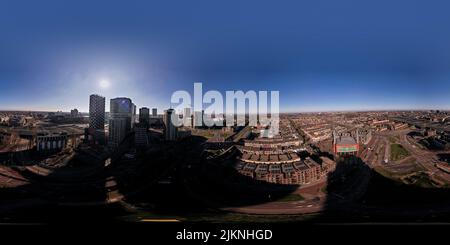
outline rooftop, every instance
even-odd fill
[[[341,136],[336,139],[336,144],[342,144],[346,145],[357,144],[356,140],[352,137],[350,136]]]

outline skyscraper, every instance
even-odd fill
[[[164,132],[165,136],[165,140],[169,141],[173,141],[177,139],[177,128],[172,122],[172,116],[175,112],[174,109],[169,109],[165,111],[164,116],[164,123],[165,127]]]
[[[132,129],[132,121],[134,117],[133,112],[135,111],[135,107],[130,98],[125,98],[121,97],[119,98],[115,98],[110,100],[110,109],[109,132],[109,141],[108,143],[111,148],[115,148],[119,146],[121,142],[125,137]]]
[[[152,108],[152,117],[157,117],[157,108]]]
[[[94,95],[90,95],[89,112],[89,128],[96,130],[102,130],[104,129],[105,119],[105,97],[103,97],[99,95],[93,94]]]
[[[143,107],[139,109],[139,123],[142,123],[148,126],[150,122],[150,112],[149,108],[145,107]]]
[[[142,149],[143,148],[147,147],[149,143],[148,132],[148,127],[144,122],[140,122],[135,124],[134,133],[135,131],[135,146]]]
[[[203,127],[204,123],[203,125],[204,110],[200,111],[194,111],[193,119],[193,123],[194,123],[193,127]]]
[[[183,120],[183,125],[188,127],[192,126],[191,113],[191,108],[189,107],[185,108],[184,107]]]
[[[133,102],[132,105],[132,107],[131,112],[132,112],[131,117],[131,129],[134,129],[134,126],[136,122],[136,106]]]
[[[128,129],[127,128],[128,120],[125,118],[111,118],[109,121],[109,139],[108,144],[110,148],[117,148],[130,130]]]

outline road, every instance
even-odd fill
[[[391,143],[389,140],[390,137],[396,137],[396,142],[400,144],[410,153],[411,157],[415,159],[417,164],[428,171],[431,176],[436,176],[440,179],[450,183],[450,174],[444,172],[436,167],[436,163],[441,162],[438,158],[436,154],[445,153],[450,153],[450,151],[430,151],[425,149],[417,143],[415,141],[411,136],[408,136],[408,133],[412,130],[406,129],[407,130],[391,131],[374,134],[374,145],[370,145],[376,149],[371,152],[377,152],[380,147],[385,147],[384,156],[385,158],[389,159],[390,152],[389,148]],[[380,163],[380,159],[373,156],[376,153],[369,153],[367,157],[363,159],[372,166],[376,166]],[[394,162],[400,164],[404,162],[408,162],[407,160]],[[389,163],[390,165],[393,163]]]

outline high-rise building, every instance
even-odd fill
[[[139,123],[143,123],[143,124],[148,126],[150,122],[150,112],[149,108],[145,107],[143,107],[139,109]]]
[[[157,117],[157,108],[152,108],[152,117]]]
[[[192,121],[191,108],[187,107],[188,108],[184,108],[183,118],[183,122],[184,126],[185,126],[189,127],[192,126]]]
[[[133,102],[132,104],[132,108],[131,112],[132,110],[131,123],[131,129],[133,129],[135,125],[136,121],[136,106]]]
[[[163,121],[164,119],[165,130],[164,128],[165,140],[169,141],[173,141],[177,139],[177,126],[176,128],[172,121],[172,116],[175,112],[174,109],[169,109],[165,111]]]
[[[77,109],[76,108],[72,110],[71,110],[70,114],[71,112],[71,117],[74,118],[78,117],[79,113]]]
[[[111,148],[115,148],[119,146],[121,142],[125,137],[132,129],[132,121],[134,118],[135,107],[130,98],[125,98],[121,97],[119,98],[115,98],[110,100],[110,109],[109,132],[109,141],[108,143]]]
[[[96,130],[104,130],[105,118],[105,97],[103,97],[99,95],[93,94],[94,95],[90,95],[89,112],[89,128]]]
[[[127,129],[128,119],[124,118],[113,118],[109,120],[109,138],[108,145],[112,148],[117,148],[130,130]]]
[[[148,128],[147,124],[140,122],[136,124],[134,128],[135,136],[135,146],[139,148],[143,148],[147,147],[149,143],[148,132]]]
[[[200,111],[195,111],[193,117],[193,123],[194,123],[193,127],[202,127],[204,126],[203,122],[204,110]]]

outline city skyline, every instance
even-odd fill
[[[317,3],[287,3],[281,6],[258,2],[258,11],[253,3],[223,4],[219,8],[208,3],[179,3],[179,8],[173,9],[171,4],[141,2],[131,5],[109,3],[107,12],[103,11],[103,4],[79,2],[67,5],[55,1],[44,1],[38,4],[32,3],[28,11],[23,11],[21,4],[7,1],[0,10],[0,31],[2,37],[0,48],[0,110],[26,110],[67,111],[75,107],[84,112],[88,111],[87,97],[91,94],[100,94],[106,98],[129,97],[139,106],[155,107],[161,111],[170,107],[170,95],[177,90],[191,90],[194,82],[203,82],[206,90],[256,90],[280,90],[280,112],[372,110],[450,109],[450,36],[447,24],[450,20],[444,9],[417,1],[401,1],[394,3],[383,1],[373,4],[344,1],[323,6]]]
[[[305,107],[300,106],[300,107],[285,106],[281,105],[280,113],[309,113],[332,112],[356,112],[379,111],[416,111],[437,110],[446,111],[450,110],[450,106],[434,105],[429,105],[417,103],[406,104],[408,103],[395,104],[387,106],[375,105],[370,105],[367,103],[364,102],[360,103],[351,103],[335,105],[329,104],[325,105],[313,106],[310,105]],[[2,108],[0,104],[0,111],[27,111],[60,112],[69,112],[73,109],[77,109],[82,113],[89,113],[89,97],[93,95],[98,95],[103,96],[103,94],[98,93],[88,94],[87,102],[83,100],[77,102],[63,107],[59,107],[52,109],[47,109],[33,106],[12,108]],[[170,96],[167,105],[156,107],[152,105],[145,104],[135,105],[139,108],[144,107],[156,108],[159,112],[172,107],[175,105],[170,103]],[[105,108],[110,107],[110,99],[117,98],[130,98],[133,100],[135,99],[126,95],[120,96],[106,97]],[[106,80],[99,80],[98,86],[110,86],[109,81],[107,85],[103,84]],[[417,97],[415,102],[428,100],[434,98],[423,98]],[[209,104],[203,104],[203,109],[207,108]],[[242,91],[245,93],[252,90]],[[367,96],[371,96],[369,95],[362,95],[362,97]],[[106,108],[105,112],[110,112]],[[186,92],[192,92],[187,89]],[[339,94],[340,97],[345,95]],[[280,97],[281,102],[284,100]],[[239,89],[233,90],[238,91]]]
[[[309,110],[299,111],[301,110],[295,111],[281,111],[280,114],[303,113],[341,113],[364,112],[390,112],[413,111],[444,111],[442,112],[450,111],[450,109],[444,108],[428,107],[430,108],[411,108],[389,109],[382,109],[384,108],[376,109],[346,109],[324,110]],[[43,112],[48,113],[46,112],[55,113],[60,112],[70,114],[71,109],[79,109],[77,108],[73,108],[68,110],[38,110],[16,109],[0,109],[1,112]],[[161,109],[161,112],[158,108],[158,115],[163,115],[163,111],[170,108]],[[79,111],[79,113],[87,114],[88,115],[90,111]],[[105,113],[109,113],[109,110],[105,110]],[[182,112],[181,110],[178,112]],[[183,114],[177,112],[179,114]],[[139,113],[136,114],[139,115]],[[241,113],[236,113],[239,114]]]
[[[84,233],[68,228],[69,224],[105,226],[108,234],[94,227],[90,233],[117,238],[123,234],[128,245],[141,233],[147,239],[170,241],[274,242],[279,238],[295,241],[310,238],[315,243],[323,237],[361,240],[358,227],[370,228],[367,238],[389,233],[375,232],[372,227],[389,226],[388,230],[402,239],[424,234],[402,235],[393,226],[426,226],[432,228],[431,238],[441,235],[433,224],[450,225],[450,26],[450,1],[394,0],[331,0],[299,1],[236,0],[220,1],[115,0],[37,1],[0,0],[0,225],[19,227],[22,236],[29,233],[21,228],[31,224],[38,237],[45,235],[38,226],[56,225],[71,233],[70,238]],[[134,235],[125,235],[123,227],[131,224]],[[60,232],[52,228],[50,238]],[[177,223],[172,229],[163,223]]]

